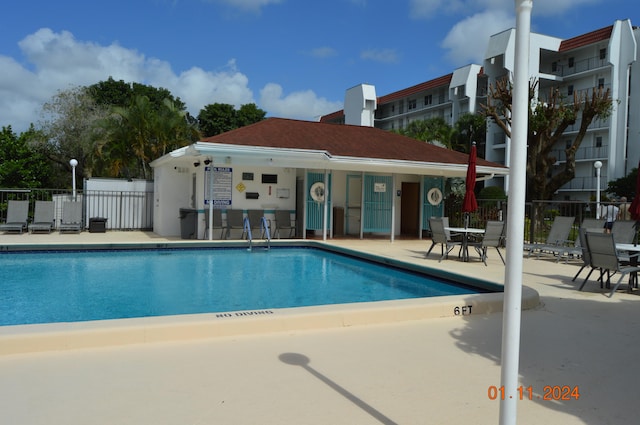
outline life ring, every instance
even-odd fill
[[[431,205],[437,205],[441,203],[443,198],[443,197],[442,193],[440,189],[434,187],[428,191],[427,198],[427,199]]]
[[[310,195],[312,199],[316,202],[324,202],[324,195],[325,191],[324,184],[323,182],[317,182],[313,184],[312,185],[310,189]]]

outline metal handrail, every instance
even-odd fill
[[[248,217],[243,218],[243,229],[245,233],[246,231],[248,243],[248,250],[251,251],[252,249],[252,236],[250,223]]]

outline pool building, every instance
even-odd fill
[[[180,209],[189,209],[197,218],[193,239],[219,238],[223,233],[206,232],[207,216],[216,208],[226,217],[228,210],[242,210],[245,216],[249,210],[260,210],[273,224],[276,210],[289,211],[291,219],[295,219],[297,236],[303,238],[310,234],[326,237],[350,235],[362,238],[367,234],[388,235],[392,241],[396,235],[420,237],[428,227],[428,217],[443,215],[443,205],[446,179],[454,177],[464,178],[467,169],[468,155],[366,125],[341,125],[276,118],[269,118],[255,124],[233,130],[176,150],[150,163],[154,169],[154,232],[161,236],[181,236]],[[508,174],[508,168],[479,158],[477,162],[477,177],[481,180]],[[360,92],[362,100],[362,115],[366,118],[371,109],[365,85]],[[236,233],[231,238],[240,237],[241,229]]]

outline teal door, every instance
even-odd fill
[[[442,217],[444,212],[444,179],[440,177],[424,177],[423,186],[423,207],[422,228],[425,230],[430,230],[428,218],[432,217]]]

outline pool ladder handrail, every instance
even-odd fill
[[[270,239],[271,241],[269,226],[266,217],[262,216],[261,219],[261,230],[262,234],[266,237],[267,243],[267,248],[269,251],[270,247]]]
[[[269,227],[266,219],[263,215],[261,218],[261,233],[266,236],[267,246],[267,250],[271,249],[270,248],[270,240],[271,240]],[[249,248],[247,249],[252,250],[252,235],[250,222],[248,217],[243,218],[243,230],[246,232]]]

